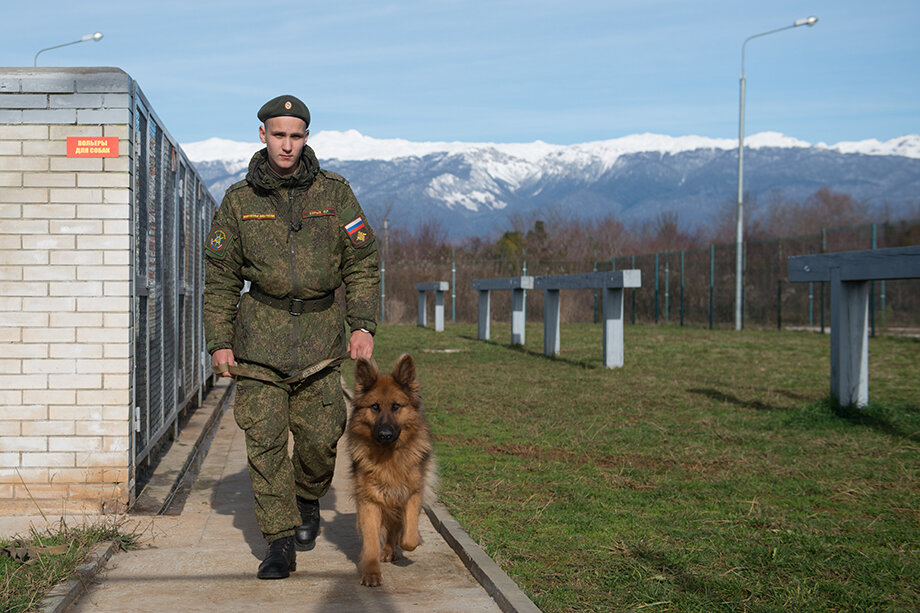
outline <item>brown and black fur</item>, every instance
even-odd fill
[[[412,552],[421,542],[418,529],[419,514],[423,503],[427,501],[435,473],[430,428],[424,416],[414,362],[407,353],[399,358],[391,374],[380,374],[373,362],[359,358],[356,367],[353,409],[346,431],[347,444],[351,454],[358,530],[363,542],[359,565],[362,585],[377,586],[381,583],[380,563],[398,559],[398,548]]]

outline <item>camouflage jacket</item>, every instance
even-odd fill
[[[337,174],[321,169],[311,148],[305,145],[300,166],[293,176],[284,180],[270,169],[265,148],[253,156],[246,179],[229,187],[216,214],[204,246],[205,260],[204,321],[208,352],[231,347],[236,358],[264,364],[288,373],[342,352],[346,341],[341,309],[337,304],[321,312],[296,315],[255,300],[247,293],[240,295],[246,280],[258,285],[264,293],[276,298],[314,299],[324,297],[345,282],[345,322],[351,331],[363,328],[375,333],[379,299],[379,263],[374,234],[347,181]]]

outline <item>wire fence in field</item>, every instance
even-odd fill
[[[533,275],[571,274],[616,269],[641,269],[643,287],[625,292],[624,315],[628,323],[669,324],[716,328],[734,328],[735,244],[714,244],[702,249],[634,255],[618,255],[602,260],[569,261],[528,258],[480,259],[447,255],[431,260],[390,261],[382,253],[382,322],[411,323],[417,319],[417,293],[413,287],[416,282],[450,281],[450,293],[445,298],[445,320],[456,322],[475,322],[477,317],[477,293],[472,288],[473,279]],[[745,327],[764,328],[813,327],[822,330],[830,325],[829,283],[788,283],[787,259],[796,255],[916,245],[920,244],[920,220],[827,229],[812,235],[744,243],[743,318]],[[873,281],[870,291],[870,320],[873,331],[920,327],[920,280]],[[600,297],[592,290],[563,292],[561,308],[562,322],[596,322],[600,316]],[[494,321],[510,321],[510,295],[498,291],[491,301],[491,316]],[[529,291],[526,296],[528,321],[543,321],[543,292]]]

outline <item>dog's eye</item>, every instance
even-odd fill
[[[391,407],[391,410],[394,412],[398,411],[401,407],[403,405],[401,405],[397,403],[393,403]]]
[[[379,413],[380,411],[380,405],[377,403],[373,403],[370,407],[375,413]]]

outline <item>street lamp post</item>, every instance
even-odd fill
[[[752,39],[805,25],[810,27],[819,21],[817,17],[811,16],[806,18],[796,20],[793,24],[753,35],[747,38],[742,45],[741,64],[739,126],[738,165],[737,217],[736,236],[736,272],[735,295],[735,330],[742,330],[742,301],[743,247],[743,163],[744,141],[745,75],[745,51],[747,43]]]
[[[96,33],[84,35],[81,39],[41,49],[35,54],[34,59],[33,67],[37,67],[37,61],[39,54],[45,51],[84,42],[91,40],[98,42],[104,35],[100,32],[94,32]]]

